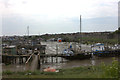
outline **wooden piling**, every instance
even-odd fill
[[[16,58],[14,58],[15,62],[16,65]]]
[[[21,60],[19,56],[19,64],[21,64]]]
[[[58,63],[58,57],[56,55],[56,63]]]
[[[42,68],[41,67],[40,55],[39,53],[38,55],[38,69]]]
[[[44,56],[42,59],[42,63],[44,63]]]
[[[58,45],[56,45],[56,64],[58,61],[58,55],[57,57],[58,53]]]
[[[45,56],[45,63],[47,63],[47,56]]]
[[[63,63],[63,58],[61,56],[61,63]]]
[[[53,64],[53,57],[51,57],[51,61]]]
[[[21,61],[23,64],[23,57],[21,57]]]

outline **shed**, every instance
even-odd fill
[[[17,50],[16,46],[6,46],[8,47],[4,47],[3,50],[3,55],[5,53],[13,55],[17,54]]]

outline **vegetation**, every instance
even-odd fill
[[[101,43],[114,44],[118,43],[118,40],[116,39],[108,39],[96,38],[84,37],[81,39],[83,40],[82,43],[88,44]]]
[[[102,68],[104,71],[105,76],[118,78],[118,76],[120,76],[118,72],[119,72],[119,69],[118,69],[120,66],[119,64],[118,66],[118,61],[114,59],[113,60],[112,65],[108,65],[106,66],[103,62],[102,64]]]
[[[115,34],[120,34],[120,26],[119,29],[112,33]]]
[[[46,41],[52,38],[56,38],[55,39],[56,42],[58,38],[62,38],[62,41],[65,42],[77,42],[82,41],[82,43],[89,44],[98,43],[96,42],[103,43],[114,44],[118,43],[118,36],[117,38],[118,34],[119,36],[120,30],[115,30],[117,31],[107,33],[103,32],[99,33],[101,34],[95,33],[89,33],[83,34],[81,37],[79,33],[72,33],[58,34],[52,34],[38,35],[34,35],[27,37],[29,36],[24,36],[24,38],[23,36],[24,40],[29,39],[30,40],[34,40],[32,41],[39,39],[40,37],[42,41]],[[10,40],[3,40],[3,43],[6,43],[9,44],[13,42]]]
[[[4,71],[3,74],[3,78],[118,78],[119,74],[118,73],[118,61],[114,59],[113,60],[113,61],[111,65],[105,65],[104,63],[100,63],[102,64],[98,66],[91,66],[81,67],[66,69],[60,69],[60,71],[56,73],[57,72],[43,72],[37,71],[39,70],[33,72],[29,71],[22,72],[18,72]]]
[[[99,43],[97,42],[102,43],[113,44],[117,44],[118,42],[118,37],[116,37],[120,31],[119,30],[115,30],[117,31],[108,34],[103,34],[105,33],[98,34],[94,33],[90,35],[88,34],[86,34],[90,36],[84,36],[83,34],[82,39],[79,34],[79,33],[64,34],[51,34],[47,35],[49,34],[39,36],[44,40],[47,41],[49,39],[53,38],[57,39],[58,38],[62,38],[62,41],[65,42],[77,42],[82,41],[82,43],[87,44]],[[96,34],[98,36],[93,36]],[[103,37],[103,35],[107,36],[105,37]]]

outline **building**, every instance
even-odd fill
[[[14,46],[9,46],[3,47],[3,54],[8,54],[13,55],[17,54],[17,50],[16,46],[12,45]]]

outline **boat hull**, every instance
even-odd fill
[[[91,58],[91,54],[86,54],[88,55],[82,54],[75,54],[77,55],[69,56],[63,56],[63,58],[70,60],[79,60],[86,59],[90,59]]]

